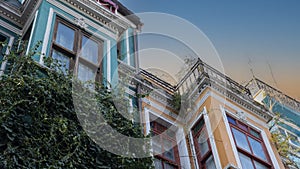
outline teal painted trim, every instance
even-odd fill
[[[30,48],[32,48],[38,41],[42,41],[44,40],[44,36],[48,25],[47,25],[50,8],[53,8],[54,12],[51,22],[50,29],[49,40],[48,38],[46,53],[45,52],[46,57],[50,57],[51,44],[53,36],[53,33],[55,21],[58,16],[59,16],[66,19],[67,20],[74,20],[75,18],[71,14],[67,13],[45,1],[43,1],[40,6],[38,10],[40,11],[38,14],[36,21],[36,26],[34,31],[33,32]],[[107,66],[110,65],[111,69],[111,85],[114,86],[118,83],[118,66],[117,45],[116,40],[108,35],[89,25],[86,29],[88,32],[94,34],[91,36],[94,36],[103,40],[104,44],[103,49],[102,72],[103,82],[106,86],[107,84]],[[107,64],[107,41],[110,41],[110,43],[111,49],[110,47],[111,62]],[[37,56],[33,56],[34,60],[39,61],[40,59],[40,55],[35,55]],[[101,26],[101,24],[97,23],[92,20],[88,19],[91,21]],[[42,47],[40,47],[39,50],[40,52]],[[100,38],[103,37],[104,39]]]
[[[52,8],[59,13],[60,13],[65,16],[61,17],[63,18],[66,17],[71,20],[74,20],[74,16],[54,6],[46,1],[43,1],[40,6],[39,8],[39,12],[36,23],[36,27],[33,33],[30,49],[31,48],[39,41],[43,41],[44,40],[44,36],[47,26],[48,16],[50,9],[51,8]],[[55,22],[56,16],[60,15],[55,12],[51,22],[51,26],[50,33],[48,41],[46,53],[45,54],[47,58],[50,54],[50,51],[51,43],[53,35],[53,30]],[[115,39],[106,34],[97,30],[97,29],[90,26],[88,26],[87,29],[92,32],[96,33],[105,38],[112,41]],[[40,57],[39,55],[35,55],[37,56],[33,56],[34,60],[39,61]],[[100,26],[102,25],[92,20],[89,21],[92,21]],[[74,10],[70,7],[71,10],[76,12],[80,14],[79,12]],[[40,52],[41,50],[41,46],[39,50]]]
[[[111,64],[110,62],[111,68],[111,81],[112,87],[116,87],[118,83],[119,79],[118,72],[118,64],[117,47],[117,42],[115,41],[111,41],[111,47],[110,51],[111,55]]]
[[[300,117],[299,112],[297,112],[281,104],[274,99],[269,97],[270,96],[266,96],[264,100],[262,101],[268,109],[269,106],[270,108],[270,99],[272,99],[272,103],[276,103],[273,106],[273,110],[271,110],[275,113],[279,113],[281,117],[282,118],[288,121],[290,121],[299,127],[300,127]]]
[[[135,46],[134,37],[134,33],[132,28],[129,28],[128,31],[128,37],[129,45],[130,61],[130,66],[135,67],[136,67],[135,58],[135,48],[134,50]]]
[[[120,44],[121,48],[120,51],[120,55],[119,59],[124,62],[126,63],[127,61],[127,57],[126,59],[127,54],[126,41],[125,31],[121,36],[121,41],[120,39],[121,46]]]
[[[44,40],[44,36],[47,26],[48,16],[50,8],[49,7],[45,1],[43,1],[40,6],[38,10],[40,11],[36,19],[36,26],[34,31],[33,32],[31,42],[29,42],[30,44],[29,49],[31,49],[39,42],[37,41],[42,41],[42,43],[44,43],[43,40]],[[35,61],[39,62],[40,58],[40,55],[36,55],[32,57]],[[38,50],[39,51],[41,51],[42,46],[40,46]],[[49,39],[53,36],[52,35],[51,33]],[[47,56],[48,56],[48,53],[44,54]],[[52,31],[52,26],[51,29]]]
[[[278,125],[282,127],[295,134],[299,137],[300,137],[300,131],[284,123],[279,123]]]
[[[107,42],[104,42],[103,50],[104,48],[103,53],[102,65],[103,71],[102,70],[103,75],[102,77],[103,81],[103,84],[106,86],[110,85],[108,84],[107,73],[107,53],[105,49],[107,49]]]
[[[0,18],[0,19],[6,22],[7,23],[8,23],[16,28],[21,30],[22,28],[17,25],[13,23],[9,20],[5,18],[1,17]]]
[[[18,39],[19,35],[13,32],[12,31],[5,28],[0,25],[0,31],[1,29],[0,33],[3,32],[10,35],[11,36],[12,36],[16,39]],[[6,34],[5,36],[7,36]]]

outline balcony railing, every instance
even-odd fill
[[[280,103],[283,105],[288,107],[300,113],[300,102],[299,102],[295,99],[288,96],[282,92],[276,89],[262,81],[258,79],[253,79],[257,88],[263,90],[268,94],[275,99]]]

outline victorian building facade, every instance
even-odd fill
[[[254,100],[253,96],[259,95],[236,82],[200,60],[195,63],[179,83],[174,86],[144,70],[139,69],[138,57],[136,53],[137,49],[137,35],[143,23],[135,15],[116,0],[5,0],[0,2],[0,42],[6,41],[10,47],[20,39],[27,41],[26,54],[41,40],[43,44],[38,49],[41,54],[34,56],[34,60],[44,66],[44,57],[52,57],[61,61],[82,81],[99,81],[109,86],[116,86],[124,76],[129,79],[126,83],[126,92],[129,96],[130,107],[137,107],[139,113],[134,116],[135,120],[139,120],[143,126],[143,132],[147,135],[151,134],[153,138],[151,142],[155,168],[160,169],[180,168],[189,169],[221,169],[225,168],[262,169],[280,169],[284,166],[274,144],[272,142],[268,124],[276,115]],[[0,60],[9,52],[9,48],[0,48],[2,52]],[[296,133],[283,126],[285,134]],[[1,73],[5,72],[6,60],[1,65]]]
[[[42,43],[38,50],[42,55],[34,55],[34,60],[38,62],[42,65],[44,64],[44,57],[52,57],[61,61],[66,64],[67,69],[72,70],[77,77],[83,81],[93,80],[97,81],[101,81],[108,85],[114,85],[118,80],[118,60],[132,67],[138,66],[135,54],[136,47],[136,33],[140,30],[141,24],[139,18],[117,1],[109,0],[21,0],[5,0],[0,2],[0,40],[8,42],[8,46],[18,43],[18,39],[27,41],[26,52],[27,54],[40,40]],[[6,62],[2,62],[1,67],[2,74],[5,69]],[[8,48],[2,50],[1,59],[5,53],[9,52]]]
[[[195,64],[179,83],[173,86],[150,73],[146,71],[141,70],[135,83],[140,86],[140,93],[149,93],[149,95],[140,100],[141,110],[141,117],[144,124],[144,133],[153,135],[152,147],[155,158],[155,168],[194,168],[217,169],[226,168],[261,169],[274,168],[279,169],[284,167],[276,148],[272,141],[268,124],[275,116],[264,107],[253,100],[250,90],[236,82],[200,60],[198,60]]]

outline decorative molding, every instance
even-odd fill
[[[239,111],[236,113],[239,119],[240,120],[245,122],[246,120],[246,115],[243,111]]]
[[[83,29],[87,28],[88,25],[86,23],[84,19],[85,18],[76,18],[75,16],[74,20],[76,25]]]
[[[20,8],[19,9],[9,5],[5,1],[1,2],[0,7],[0,15],[7,19],[17,26],[21,28],[25,25],[26,21],[28,21],[29,17],[34,13],[38,4],[40,4],[41,0],[28,0],[28,2],[24,2],[26,3]]]
[[[7,22],[0,19],[0,25],[5,28],[17,34],[17,35],[21,35],[22,34],[22,30],[17,28],[14,26],[8,23]]]
[[[71,5],[69,4],[67,4],[68,6],[64,5],[61,3],[55,0],[48,0],[46,1],[53,5],[68,13],[74,17],[79,18],[84,18],[85,22],[90,26],[91,26],[111,37],[114,39],[117,39],[118,33],[112,30],[106,25],[102,26],[100,20],[102,20],[103,16],[96,15],[90,12],[88,12],[88,15],[83,15],[77,12],[83,11],[84,9],[77,4],[72,1],[74,6],[69,7],[67,7]],[[94,18],[98,18],[97,22],[100,22],[100,25],[99,23],[95,23],[85,17],[92,17],[90,16],[91,14]],[[68,19],[68,17],[57,11],[54,11],[64,17],[66,19]],[[100,38],[104,40],[106,40],[108,39],[102,36]],[[74,19],[70,20],[69,21],[75,24]],[[91,34],[96,33],[94,32],[90,32]],[[68,3],[65,1],[63,1],[63,3]],[[76,10],[78,11],[76,11],[72,10],[72,8]],[[85,9],[86,12],[84,13],[87,13],[87,10]],[[80,9],[82,10],[77,10]]]

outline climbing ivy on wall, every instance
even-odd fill
[[[153,158],[132,158],[116,155],[103,149],[92,140],[83,129],[78,120],[73,103],[72,90],[72,86],[75,79],[70,75],[64,73],[65,71],[61,69],[62,65],[58,61],[54,61],[50,58],[44,59],[47,66],[41,66],[32,59],[32,55],[37,55],[38,44],[27,56],[22,52],[12,50],[6,58],[8,61],[7,69],[4,74],[0,79],[0,168],[84,168],[88,169],[93,168],[152,168],[153,162]],[[103,86],[97,84],[93,86],[97,89],[93,98],[87,98],[82,104],[84,107],[92,99],[97,101],[98,108],[92,113],[88,113],[85,118],[90,118],[97,113],[101,113],[107,122],[111,126],[119,132],[132,137],[144,138],[142,131],[140,126],[125,118],[116,110],[112,100],[112,94]],[[82,87],[75,96],[86,96],[86,93],[90,91],[88,87]],[[119,145],[127,145],[120,140]],[[79,112],[81,116],[84,116],[84,112]],[[92,128],[94,124],[87,124]]]

